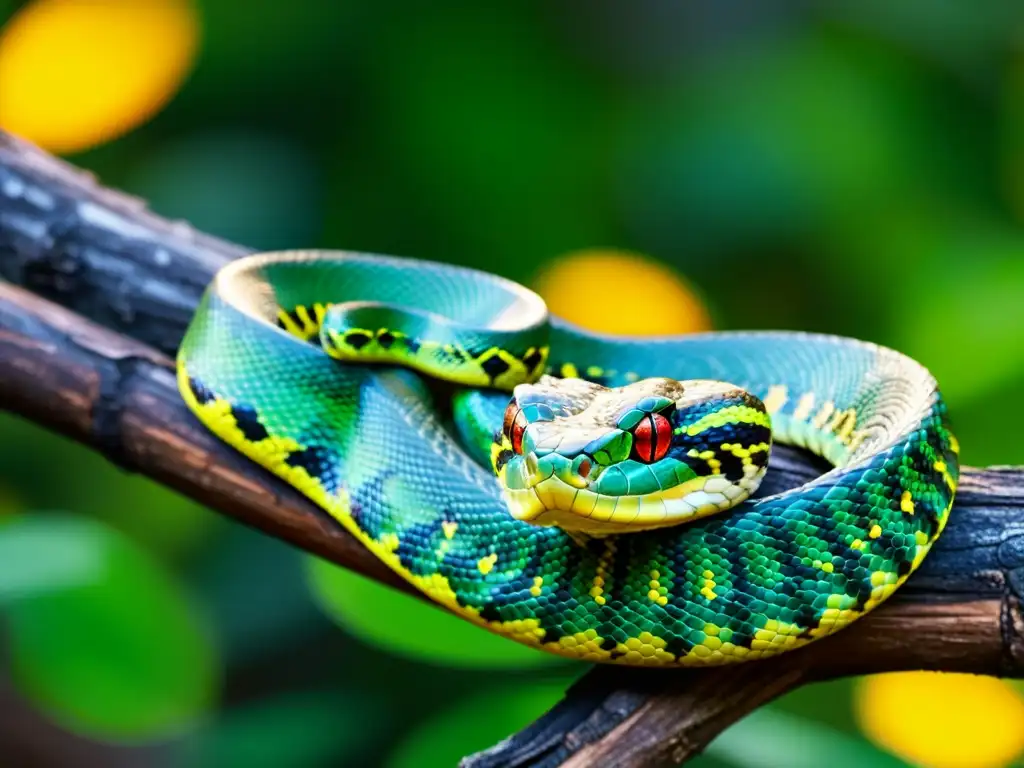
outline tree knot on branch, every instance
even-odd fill
[[[1003,663],[1009,674],[1013,674],[1012,670],[1019,670],[1024,660],[1024,584],[1024,529],[1011,528],[1002,532],[1001,541],[996,551],[997,561],[1006,578],[1006,590],[1001,613],[1001,626],[1005,651]]]
[[[93,405],[92,418],[92,432],[96,445],[109,460],[126,469],[132,469],[132,463],[125,448],[123,436],[125,432],[122,427],[121,423],[126,407],[126,393],[130,392],[132,379],[137,376],[141,365],[152,366],[152,360],[133,355],[115,358],[99,381],[99,391]]]

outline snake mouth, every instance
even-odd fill
[[[589,486],[577,487],[556,474],[543,475],[531,473],[524,487],[504,489],[504,497],[510,514],[517,520],[541,526],[556,526],[565,530],[600,534],[635,532],[675,525],[724,511],[747,499],[760,482],[765,470],[758,467],[736,483],[721,475],[701,476],[657,492],[641,495],[613,496],[594,492]]]

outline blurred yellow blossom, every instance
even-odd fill
[[[905,672],[871,676],[860,681],[855,699],[856,716],[862,730],[872,741],[911,763],[929,768],[1004,768],[1024,753],[1024,701],[1006,682],[990,677],[929,672]]]
[[[191,67],[197,45],[199,26],[191,0],[34,0],[13,17],[0,32],[0,126],[54,152],[76,152],[118,137],[154,116],[178,90]]]
[[[544,299],[553,314],[591,330],[624,335],[654,335],[691,333],[710,330],[711,323],[707,310],[689,285],[669,268],[637,253],[611,249],[588,249],[567,254],[554,261],[536,280],[534,288]]]

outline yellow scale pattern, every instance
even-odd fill
[[[284,459],[291,453],[306,447],[293,440],[271,436],[259,441],[248,440],[238,426],[227,401],[216,398],[204,404],[197,401],[189,385],[187,370],[179,366],[177,374],[179,390],[186,403],[204,425],[225,442],[296,488],[332,515],[363,545],[403,578],[437,602],[466,619],[497,634],[567,657],[596,662],[612,660],[613,651],[602,648],[603,639],[593,629],[559,638],[557,642],[542,642],[546,633],[538,619],[530,618],[501,622],[490,622],[481,618],[477,610],[460,604],[447,579],[439,574],[419,577],[403,567],[396,553],[399,537],[391,532],[375,539],[365,533],[351,517],[348,497],[345,493],[330,494],[317,479],[301,468],[287,464]],[[617,662],[646,665],[693,664],[726,650],[734,653],[726,660],[737,661],[746,657],[745,649],[722,644],[714,648],[699,646],[680,659],[665,651],[666,641],[648,632],[644,632],[617,645],[614,651]],[[782,650],[774,638],[782,635],[767,626],[753,642],[750,659]],[[595,577],[592,594],[598,602],[605,600],[600,593],[603,577]],[[496,561],[496,555],[481,560],[480,569],[486,576]],[[609,539],[606,554],[608,569],[614,557],[614,539]],[[539,597],[545,587],[539,576],[530,592]],[[457,535],[457,525],[444,530],[448,539]]]

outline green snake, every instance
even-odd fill
[[[248,256],[222,268],[206,292],[180,348],[177,381],[187,405],[213,433],[311,498],[385,563],[434,600],[480,626],[536,648],[585,660],[633,665],[704,665],[762,658],[799,647],[842,628],[887,599],[919,565],[946,524],[958,477],[958,447],[933,377],[916,361],[878,345],[831,336],[783,332],[714,333],[668,338],[623,338],[592,334],[550,315],[540,297],[514,282],[473,270],[421,261],[337,252],[299,251]],[[772,441],[804,447],[834,468],[797,489],[750,499],[766,469]]]

